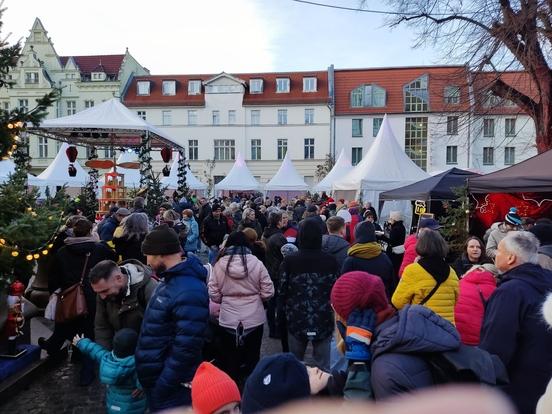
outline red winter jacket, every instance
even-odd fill
[[[406,237],[404,244],[405,252],[403,258],[399,271],[399,277],[402,277],[403,272],[406,266],[412,264],[416,260],[417,254],[415,249],[417,241],[417,234],[413,234]]]
[[[351,223],[349,223],[349,240],[347,240],[351,245],[355,244],[355,229],[357,224],[362,221],[362,220],[359,214],[351,214]]]
[[[480,339],[480,331],[485,310],[485,306],[483,300],[487,301],[496,288],[496,280],[494,276],[491,272],[484,270],[475,270],[468,273],[460,280],[459,287],[459,296],[455,308],[455,315],[456,327],[460,335],[462,343],[475,346],[479,345]]]

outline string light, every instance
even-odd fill
[[[41,256],[37,253],[36,252],[33,256],[34,259],[39,259],[40,257]]]
[[[20,256],[19,255],[19,252],[15,250],[11,252],[11,256],[16,257]]]
[[[26,257],[26,260],[31,261],[33,260],[33,256],[32,254],[28,254]]]

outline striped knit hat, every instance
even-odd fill
[[[506,222],[515,226],[518,226],[522,224],[522,220],[520,216],[517,213],[517,208],[513,207],[511,207],[509,211],[505,216],[505,220]]]

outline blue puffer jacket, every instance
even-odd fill
[[[81,352],[87,355],[99,363],[100,367],[99,373],[101,382],[107,385],[106,404],[106,409],[109,414],[115,413],[140,414],[145,412],[146,408],[146,400],[144,396],[137,398],[132,398],[132,392],[137,388],[141,388],[136,375],[135,356],[130,356],[123,358],[118,358],[111,352],[86,338],[78,342],[77,346]]]
[[[375,335],[376,339],[371,348],[373,355],[371,377],[372,386],[375,398],[378,399],[433,385],[433,380],[429,365],[419,354],[458,350],[461,344],[459,334],[454,326],[448,321],[436,314],[430,309],[424,306],[416,305],[406,305],[392,318],[378,326]]]
[[[190,254],[186,260],[158,275],[164,280],[158,286],[149,303],[145,313],[136,351],[136,360],[138,377],[148,396],[150,409],[154,411],[191,404],[190,390],[182,385],[191,381],[202,359],[202,352],[209,315],[209,302],[206,284],[206,270],[197,257]]]
[[[190,220],[184,218],[183,223],[187,226],[188,230],[185,247],[184,248],[185,252],[195,252],[198,250],[199,228],[196,220],[192,217]]]

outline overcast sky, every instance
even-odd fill
[[[337,10],[301,4],[288,0],[95,0],[91,1],[75,0],[5,0],[4,5],[7,9],[3,17],[2,39],[10,32],[10,43],[27,36],[35,18],[40,17],[59,55],[122,54],[127,46],[131,54],[154,74],[203,73],[273,71],[322,70],[332,64],[338,68],[421,65],[442,63],[441,57],[429,49],[411,49],[415,37],[408,28],[392,29],[387,28],[381,15]],[[325,3],[357,7],[360,0],[318,0]],[[367,6],[376,9],[388,8],[382,0],[367,0]]]

